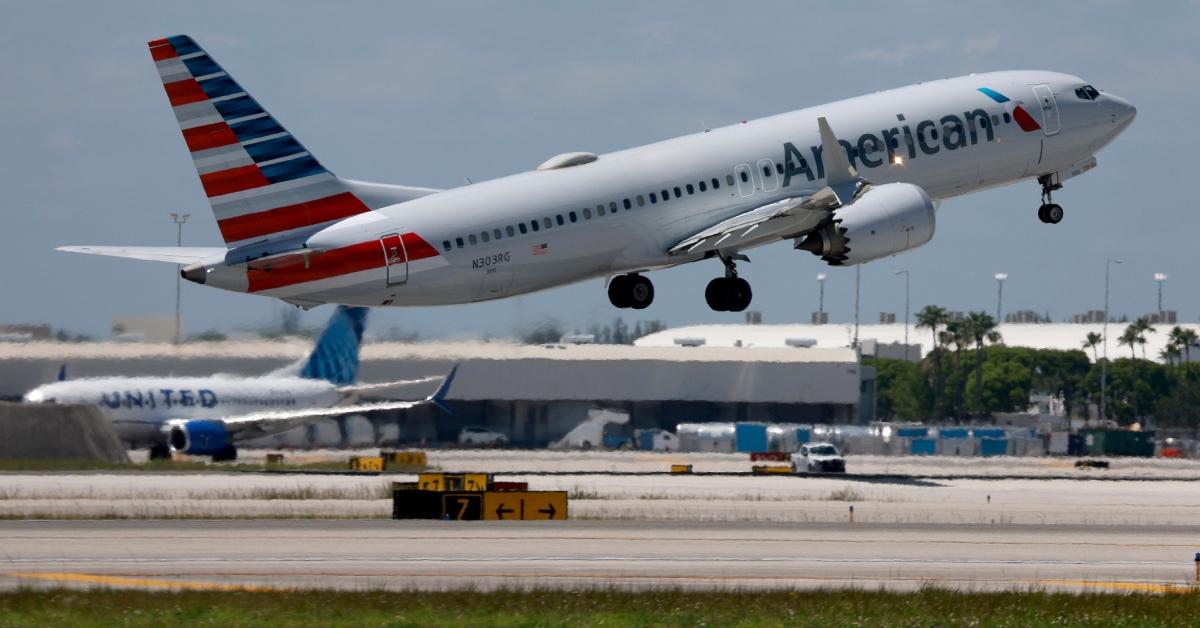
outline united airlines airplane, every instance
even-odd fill
[[[119,438],[134,447],[149,446],[151,459],[169,457],[172,451],[211,457],[216,461],[237,459],[237,442],[278,433],[320,418],[378,410],[406,409],[427,402],[441,406],[455,373],[452,369],[435,393],[424,400],[380,402],[354,405],[359,395],[367,391],[430,381],[435,378],[355,385],[359,363],[359,351],[367,310],[342,306],[337,308],[310,355],[296,363],[260,377],[247,378],[224,375],[205,377],[110,377],[56,382],[38,387],[25,395],[25,402],[95,405],[110,419]]]
[[[655,298],[648,271],[709,259],[722,265],[704,292],[708,306],[717,311],[742,311],[751,303],[751,287],[736,268],[752,247],[787,239],[831,265],[856,265],[919,247],[934,237],[936,206],[944,199],[1029,179],[1041,187],[1040,220],[1053,224],[1063,220],[1063,209],[1051,199],[1064,182],[1096,167],[1096,153],[1129,127],[1137,112],[1129,102],[1071,75],[1045,71],[1001,71],[921,83],[606,154],[573,151],[552,157],[532,171],[448,190],[360,182],[336,177],[191,38],[181,35],[149,42],[151,53],[225,242],[224,248],[71,247],[60,250],[183,264],[182,277],[207,286],[275,297],[304,308],[330,303],[370,306],[438,305],[491,300],[605,276],[614,307],[645,309]]]

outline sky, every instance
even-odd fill
[[[1200,3],[1042,2],[971,3],[909,0],[901,2],[548,2],[168,3],[0,2],[0,188],[4,191],[0,214],[0,323],[42,323],[104,337],[114,316],[174,313],[174,266],[54,252],[62,244],[171,245],[177,234],[169,212],[189,212],[184,245],[219,245],[218,233],[144,42],[178,33],[190,34],[331,170],[349,178],[445,188],[522,172],[559,153],[578,150],[601,153],[919,81],[1001,69],[1043,69],[1067,72],[1132,101],[1140,112],[1131,129],[1098,155],[1099,167],[1054,194],[1067,213],[1061,225],[1043,225],[1036,217],[1040,189],[1033,181],[948,200],[939,209],[936,236],[927,246],[861,267],[861,318],[874,323],[882,310],[904,315],[904,280],[895,271],[910,270],[913,311],[930,302],[955,310],[996,310],[996,272],[1006,272],[1004,310],[1033,309],[1059,320],[1103,305],[1105,258],[1123,259],[1112,275],[1112,313],[1135,316],[1156,309],[1154,272],[1168,273],[1164,304],[1186,322],[1200,321],[1195,249],[1200,220],[1191,177],[1200,145],[1195,105],[1200,94]],[[670,325],[743,321],[743,314],[711,312],[703,302],[703,286],[722,269],[712,260],[652,273],[657,300],[644,312],[612,309],[600,279],[487,304],[381,309],[371,315],[374,330],[440,338],[507,337],[548,319],[575,330],[616,318],[665,320]],[[806,322],[817,306],[817,273],[828,273],[824,305],[833,322],[853,320],[855,269],[832,268],[782,242],[749,251],[752,263],[740,265],[765,323]],[[182,294],[186,332],[245,329],[277,321],[286,306],[266,297],[230,293],[185,283]],[[304,313],[305,325],[320,326],[330,307]]]

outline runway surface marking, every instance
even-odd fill
[[[214,591],[265,591],[278,590],[274,587],[211,582],[174,580],[67,572],[10,572],[4,575],[20,579],[103,585],[121,587],[131,587],[147,589],[164,589]]]
[[[1156,593],[1197,593],[1197,586],[1186,584],[1158,583],[1127,581],[1104,581],[1082,580],[1048,579],[1046,580],[1031,580],[1030,584],[1041,585],[1051,585],[1059,587],[1068,587],[1099,588],[1111,590],[1130,591]]]

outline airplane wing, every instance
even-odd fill
[[[737,251],[778,239],[798,237],[819,226],[833,210],[854,200],[868,185],[849,162],[826,119],[819,116],[818,122],[825,168],[825,186],[810,194],[787,198],[758,207],[718,223],[680,241],[668,250],[669,255],[693,254],[721,250]]]
[[[186,264],[225,255],[226,249],[222,247],[153,247],[131,246],[60,246],[55,250],[67,252],[115,257],[141,260],[166,262],[178,264]]]
[[[443,378],[442,382],[434,393],[424,399],[417,400],[376,402],[325,408],[315,408],[288,410],[267,411],[223,418],[221,422],[233,440],[249,439],[274,434],[314,422],[323,418],[378,411],[407,409],[428,403],[434,404],[452,416],[454,412],[445,405],[445,397],[456,375],[457,365]],[[406,383],[413,383],[432,380],[437,378],[426,378],[418,380],[410,380]]]

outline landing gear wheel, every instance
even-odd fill
[[[752,300],[752,291],[749,283],[745,280],[741,278],[726,279],[729,291],[727,299],[728,310],[734,312],[740,312],[745,310],[750,304]]]
[[[218,462],[235,461],[237,458],[237,449],[232,445],[226,445],[217,453],[212,456],[212,462]]]
[[[1061,182],[1057,182],[1053,175],[1048,174],[1037,178],[1042,187],[1042,205],[1039,207],[1038,214],[1039,219],[1044,223],[1049,224],[1057,224],[1062,221],[1064,213],[1062,207],[1052,202],[1052,192],[1062,188]]]
[[[653,302],[654,296],[654,289],[650,280],[644,276],[638,275],[628,276],[626,284],[629,307],[638,310],[646,309]]]
[[[630,278],[628,275],[618,275],[611,280],[608,287],[608,296],[612,305],[618,308],[629,308],[632,304],[630,300],[630,292],[629,288]]]
[[[1063,208],[1060,205],[1051,203],[1051,204],[1044,205],[1042,210],[1039,210],[1039,213],[1044,213],[1043,221],[1049,224],[1057,224],[1061,222],[1064,216]]]
[[[646,277],[636,274],[628,274],[615,276],[610,282],[608,288],[608,294],[610,301],[615,307],[622,308],[645,309],[654,301],[654,289],[651,281]]]
[[[750,305],[752,298],[752,291],[750,285],[746,280],[736,277],[721,277],[711,280],[705,290],[705,299],[710,308],[716,311],[742,312]]]
[[[711,309],[715,311],[729,311],[727,303],[728,290],[725,284],[730,280],[724,277],[712,279],[708,284],[705,291],[705,298],[706,302]]]
[[[168,460],[172,458],[170,447],[166,444],[157,444],[150,447],[149,452],[149,460]]]

